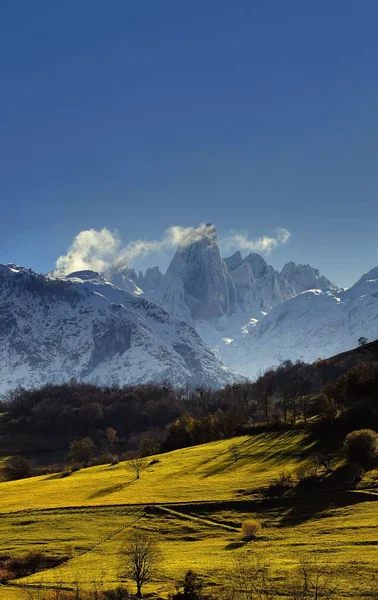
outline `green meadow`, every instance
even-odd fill
[[[317,444],[304,432],[261,433],[215,442],[149,457],[138,481],[126,462],[83,469],[69,475],[55,474],[0,484],[0,510],[1,516],[0,555],[19,556],[30,550],[39,550],[53,556],[69,556],[68,560],[57,567],[38,572],[0,587],[0,599],[26,600],[30,591],[38,599],[38,587],[51,588],[62,586],[73,589],[77,583],[90,589],[100,586],[111,588],[122,582],[133,585],[123,577],[121,548],[134,529],[150,532],[158,542],[160,552],[159,569],[153,581],[144,590],[156,597],[167,598],[174,583],[190,568],[199,573],[212,594],[226,584],[238,556],[256,552],[269,561],[276,578],[291,569],[303,553],[315,556],[337,568],[340,575],[338,598],[369,598],[378,567],[378,506],[372,473],[369,480],[371,489],[338,491],[330,488],[285,494],[279,498],[266,498],[265,489],[284,471],[294,473],[310,464]],[[263,526],[257,540],[246,542],[241,536],[241,523],[248,518],[256,518]],[[236,443],[240,457],[235,461],[230,448]]]

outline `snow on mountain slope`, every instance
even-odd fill
[[[248,377],[254,377],[258,372],[289,358],[293,360],[300,359],[311,362],[319,357],[324,358],[356,347],[360,336],[364,336],[370,339],[378,339],[378,267],[368,272],[352,287],[343,291],[314,289],[303,292],[288,300],[277,305],[258,322],[251,322],[245,327],[239,327],[232,340],[229,330],[215,337],[213,332],[206,330],[206,324],[201,323],[197,330],[208,342],[222,361],[230,367],[237,365],[238,372]]]
[[[189,325],[172,319],[163,309],[142,298],[133,296],[121,290],[92,271],[74,273],[62,280],[54,279],[14,265],[0,265],[0,392],[4,393],[17,386],[36,386],[49,382],[57,383],[75,378],[100,384],[125,384],[168,380],[178,385],[199,384],[218,386],[234,380],[234,376],[222,366]]]

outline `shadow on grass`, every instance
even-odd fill
[[[232,471],[239,466],[242,466],[249,462],[257,464],[271,463],[275,468],[279,467],[283,468],[294,459],[300,459],[304,460],[314,453],[315,447],[315,443],[310,436],[304,439],[302,445],[298,440],[298,431],[292,431],[286,432],[278,431],[264,434],[259,434],[251,437],[238,444],[237,442],[230,443],[230,448],[203,461],[198,467],[206,467],[200,477],[205,478],[228,471]],[[240,456],[237,462],[234,461],[230,450],[233,445],[237,446]]]
[[[133,480],[127,482],[115,485],[100,489],[88,496],[88,499],[94,499],[103,497],[113,493],[118,492],[124,489],[130,485],[135,481]]]
[[[327,516],[330,510],[335,509],[342,508],[364,502],[377,502],[378,498],[370,495],[359,492],[355,492],[354,489],[356,483],[354,469],[349,465],[343,465],[337,469],[314,487],[310,486],[306,489],[307,485],[298,485],[294,488],[292,496],[285,498],[292,505],[283,516],[280,523],[282,527],[296,525],[315,518],[323,518]]]
[[[62,471],[64,472],[55,473],[46,477],[45,477],[44,481],[48,481],[53,480],[63,479],[72,475],[72,472],[68,471]]]
[[[244,540],[238,540],[240,541],[236,541],[228,543],[225,547],[225,550],[233,550],[241,548],[245,546],[248,542]]]

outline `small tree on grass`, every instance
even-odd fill
[[[237,463],[240,457],[240,451],[237,445],[238,444],[232,444],[230,447],[230,453],[234,462]]]
[[[344,448],[347,460],[352,463],[353,462],[357,463],[363,467],[368,465],[371,461],[377,457],[378,453],[378,435],[373,429],[362,429],[353,431],[346,436],[344,444]]]
[[[140,479],[140,475],[142,470],[144,470],[147,466],[147,460],[143,457],[138,454],[137,453],[128,463],[129,469],[133,471],[135,474],[137,480]]]
[[[239,556],[236,560],[233,569],[230,575],[230,597],[233,600],[272,600],[277,598],[277,594],[272,575],[271,565],[263,557],[258,554],[249,554]]]
[[[128,540],[122,552],[125,562],[125,575],[134,581],[137,587],[137,598],[142,597],[142,588],[144,584],[151,580],[159,559],[159,551],[157,546],[152,538],[142,533],[136,532]]]
[[[242,534],[244,539],[249,540],[255,539],[260,532],[262,528],[262,526],[257,520],[253,519],[248,519],[242,523]]]
[[[320,562],[317,557],[304,555],[299,558],[299,562],[297,568],[287,576],[285,587],[286,596],[292,600],[318,600],[322,598],[327,599],[334,598],[339,588],[339,579],[329,564]]]
[[[82,464],[85,467],[87,467],[91,458],[94,456],[96,447],[94,442],[90,437],[85,437],[80,439],[74,440],[70,443],[68,457],[70,462]]]
[[[177,593],[172,596],[172,600],[206,600],[202,593],[203,587],[202,581],[194,571],[190,570],[186,574],[184,580],[180,582],[178,588],[182,587],[182,592],[178,589]]]

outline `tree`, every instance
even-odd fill
[[[128,465],[131,470],[135,473],[137,481],[139,478],[140,480],[140,475],[141,471],[145,469],[147,465],[147,463],[146,459],[138,454],[137,453],[130,461],[129,459]]]
[[[275,377],[275,373],[273,368],[268,368],[264,373],[259,375],[255,382],[255,388],[258,398],[259,404],[262,405],[265,416],[265,422],[268,424],[270,420],[270,406],[271,398],[275,390],[276,386]]]
[[[240,457],[240,452],[237,444],[232,444],[229,450],[234,462],[237,463]]]
[[[364,466],[368,465],[378,454],[378,435],[373,429],[362,429],[353,431],[346,436],[344,443],[344,448],[348,462],[357,462],[359,465]]]
[[[299,563],[295,571],[287,578],[286,585],[286,595],[292,600],[310,600],[329,599],[334,597],[339,586],[339,580],[328,564],[320,563],[316,557],[304,555],[299,558]]]
[[[32,476],[32,465],[28,460],[21,456],[13,456],[8,458],[5,464],[3,471],[5,479],[10,480],[14,480],[21,479]]]
[[[105,434],[106,444],[109,450],[111,450],[115,442],[117,441],[118,437],[117,432],[114,428],[110,427],[109,427],[105,430]]]
[[[360,336],[362,337],[358,338],[358,343],[360,347],[362,347],[364,346],[368,343],[368,339],[364,336]]]
[[[70,462],[76,462],[84,465],[84,467],[87,467],[90,460],[93,456],[95,452],[96,447],[94,442],[90,437],[85,437],[85,438],[74,440],[70,443],[69,450],[69,458]]]
[[[190,570],[186,573],[184,580],[178,585],[184,589],[181,591],[178,590],[177,593],[172,596],[172,600],[203,600],[204,598],[202,592],[203,586],[202,582],[198,576],[194,571]]]
[[[157,546],[153,539],[142,533],[135,532],[128,541],[123,551],[126,564],[125,575],[134,581],[137,587],[137,597],[142,598],[142,588],[144,584],[151,580],[155,570],[159,557],[159,551]]]
[[[271,565],[259,555],[255,554],[242,555],[237,558],[233,572],[231,574],[231,596],[233,600],[272,600],[277,597],[276,591],[273,585],[273,580],[272,576]]]

